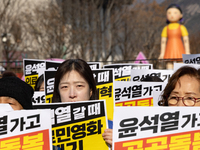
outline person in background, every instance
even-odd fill
[[[34,91],[32,87],[28,84],[17,77],[15,76],[4,76],[4,77],[0,79],[0,103],[9,104],[13,109],[14,110],[31,109],[32,109],[32,99]],[[53,146],[53,150],[60,150],[60,148],[58,147]]]
[[[192,67],[186,66],[179,68],[172,76],[169,80],[169,81],[164,90],[161,96],[161,100],[159,101],[159,105],[162,106],[200,106],[200,69],[196,69]]]
[[[32,102],[31,100],[33,95],[33,91],[32,87],[17,77],[13,76],[4,77],[0,79],[0,103],[6,103],[10,104],[13,109],[15,110],[28,109],[32,109]]]
[[[35,86],[35,91],[44,91],[44,75],[41,75],[37,80]]]
[[[53,97],[53,103],[58,102],[74,102],[91,100],[95,100],[97,99],[96,94],[96,85],[91,68],[89,66],[84,60],[78,59],[68,59],[61,64],[58,69],[55,76],[54,90]],[[107,129],[105,130],[109,130],[111,129]]]

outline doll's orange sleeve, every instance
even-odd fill
[[[162,37],[167,37],[167,26],[165,26],[162,31],[161,36]]]
[[[181,30],[182,36],[188,36],[188,32],[185,26],[183,25],[181,25]]]

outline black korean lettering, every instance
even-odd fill
[[[165,81],[169,75],[163,75],[164,79],[162,80]],[[169,79],[169,78],[168,77],[168,79]]]
[[[66,127],[68,128],[62,128],[56,129],[56,134],[57,142],[59,143],[68,141],[72,140],[70,138],[70,127]]]
[[[191,122],[191,127],[195,127],[195,122],[197,121],[196,114],[188,114],[190,115],[185,115],[182,117],[187,119],[185,123],[180,127],[184,128],[191,120],[192,124]],[[192,115],[192,119],[191,117]]]
[[[31,120],[29,126],[25,128],[28,129],[36,128],[40,127],[40,114],[38,114],[36,115],[28,116],[27,119],[30,120]]]
[[[189,60],[185,60],[185,62],[183,63],[188,64],[189,62]]]
[[[161,126],[161,132],[176,130],[178,129],[178,125],[179,121],[178,118],[179,120],[179,111],[174,112],[176,113],[166,112],[168,113],[163,113],[160,117],[160,121],[162,121]]]
[[[101,120],[97,120],[99,121],[91,121],[88,123],[87,124],[87,131],[90,132],[86,135],[93,135],[99,133],[97,134],[101,134],[101,129],[103,126],[103,124],[101,124]]]
[[[134,126],[138,123],[138,119],[136,118],[128,118],[130,119],[125,119],[120,122],[120,127],[122,127],[122,129],[119,129],[118,132],[122,132],[123,133],[119,133],[119,138],[129,137],[132,136],[136,136],[135,130],[139,128],[136,126]]]
[[[99,89],[100,91],[101,98],[102,97],[107,96],[112,97],[112,86],[106,87],[105,85],[104,87]]]
[[[10,131],[12,132],[16,129],[19,124],[20,126],[20,131],[23,131],[24,130],[24,126],[26,122],[25,122],[23,117],[20,118],[12,119],[11,122],[15,122],[15,124],[11,130]]]
[[[197,64],[200,64],[200,57],[197,57],[196,60]]]
[[[26,77],[25,80],[26,83],[30,85],[31,85],[31,77]]]
[[[36,77],[38,76],[31,76],[29,77],[25,77],[25,82],[30,85],[35,86],[35,84],[38,78]]]
[[[86,131],[85,123],[81,124],[83,125],[75,125],[71,127],[71,132],[75,134],[72,135],[72,137],[74,140],[77,139],[84,138],[86,135],[85,129]]]
[[[154,91],[162,91],[162,85],[157,85],[153,87],[154,89]]]
[[[2,116],[4,117],[0,117],[0,135],[8,134],[7,133],[7,116]]]
[[[52,130],[52,143],[56,143],[55,130]]]
[[[83,140],[79,140],[79,141],[71,142],[72,143],[67,143],[67,146],[72,146],[72,149],[70,150],[77,150],[77,142],[78,142],[79,146],[79,149],[78,150],[83,150]]]
[[[152,86],[148,87],[144,87],[145,91],[146,90],[143,95],[144,97],[149,91],[149,95],[152,95],[152,90],[153,92]]]
[[[124,87],[124,88],[121,94],[122,94],[122,97],[125,97],[130,98],[131,90],[131,85],[130,87],[126,88],[128,87]]]
[[[120,100],[121,93],[121,89],[120,88],[116,88],[118,89],[115,89],[115,101]]]
[[[146,75],[142,75],[140,81],[142,81],[150,75],[148,74],[145,76]]]
[[[46,98],[46,103],[52,103],[52,97],[48,97],[50,98]]]
[[[141,97],[142,95],[142,85],[136,85],[132,87],[132,98]]]
[[[153,77],[160,77],[161,75],[161,73],[151,73],[150,76]]]
[[[39,96],[34,99],[35,98],[32,98],[32,102],[35,103],[45,103],[45,95],[44,95],[41,97]]]
[[[191,59],[190,60],[190,64],[195,64],[196,60],[195,58]]]
[[[132,80],[133,81],[139,81],[140,80],[140,76],[134,76]]]
[[[38,78],[35,76],[31,78],[31,85],[35,85]]]
[[[149,130],[153,130],[153,133],[157,133],[158,129],[158,122],[159,118],[158,120],[159,115],[155,115],[153,118],[152,116],[149,120],[149,116],[144,116],[144,117],[143,121],[139,124],[139,126],[143,128],[141,128],[141,131]],[[149,126],[147,127],[142,127],[143,126],[145,125],[146,124]]]
[[[45,96],[44,94],[41,98],[41,103],[45,103]]]

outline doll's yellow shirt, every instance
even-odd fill
[[[169,29],[177,29],[178,28],[180,24],[178,23],[170,23],[170,24],[164,27],[162,33],[161,32],[161,37],[167,37],[167,27],[169,27]],[[185,26],[183,25],[182,24],[180,28],[181,28],[182,37],[183,36],[188,36],[188,32]]]

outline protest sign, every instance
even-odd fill
[[[159,82],[163,81],[164,82],[168,82],[168,81],[171,76],[173,72],[173,70],[161,70],[153,69],[149,70],[145,69],[140,69],[142,70],[131,70],[131,81],[150,81],[154,82],[152,81],[157,82],[157,81]]]
[[[45,89],[46,103],[52,103],[52,102],[54,87],[55,78],[56,70],[52,71],[44,71],[44,81]]]
[[[113,111],[114,107],[113,90],[113,84],[114,78],[113,73],[113,69],[111,69],[107,68],[109,69],[104,69],[92,70],[94,78],[96,82],[97,94],[98,99],[104,99],[106,100],[107,112],[108,118],[109,120],[113,120]]]
[[[45,61],[46,65],[46,70],[51,70],[52,71],[57,70],[60,65],[62,62],[63,61],[53,61],[47,60]]]
[[[113,150],[129,150],[133,149],[142,150],[196,150],[200,148],[200,122],[199,107],[116,107],[114,112],[113,143]]]
[[[134,69],[152,69],[152,64],[139,64],[129,63],[125,63],[123,64],[118,64],[104,65],[103,68],[114,68],[114,77],[115,81],[130,81],[131,74],[131,70]]]
[[[70,149],[70,150],[74,149],[81,150],[89,150],[93,149],[98,150],[107,150],[109,149],[104,140],[103,139],[102,134],[107,127],[107,119],[105,105],[105,101],[101,100],[96,100],[92,101],[81,102],[69,103],[58,103],[38,105],[34,105],[34,108],[41,109],[51,109],[51,113],[53,141],[53,145],[58,146],[62,149],[66,150]]]
[[[22,150],[52,150],[52,138],[51,125],[51,121],[50,110],[20,110],[22,111],[1,112],[0,113],[0,150],[15,150],[13,149]]]
[[[23,64],[24,72],[25,82],[32,86],[34,90],[35,86],[35,84],[37,80],[39,77],[40,76],[44,73],[45,67],[45,60],[31,59],[23,59]]]
[[[37,104],[46,103],[45,98],[45,92],[43,91],[35,91],[33,96],[32,99],[32,103],[33,105]]]
[[[150,82],[139,82],[121,81],[114,81],[114,92],[115,106],[153,106],[153,91],[157,91],[161,92],[164,88],[166,84],[167,83],[161,82],[151,82],[151,84],[148,83]]]
[[[182,54],[183,60],[184,63],[189,64],[200,64],[200,54]]]
[[[91,70],[100,69],[101,67],[101,63],[99,62],[88,62],[86,63],[90,66]]]

